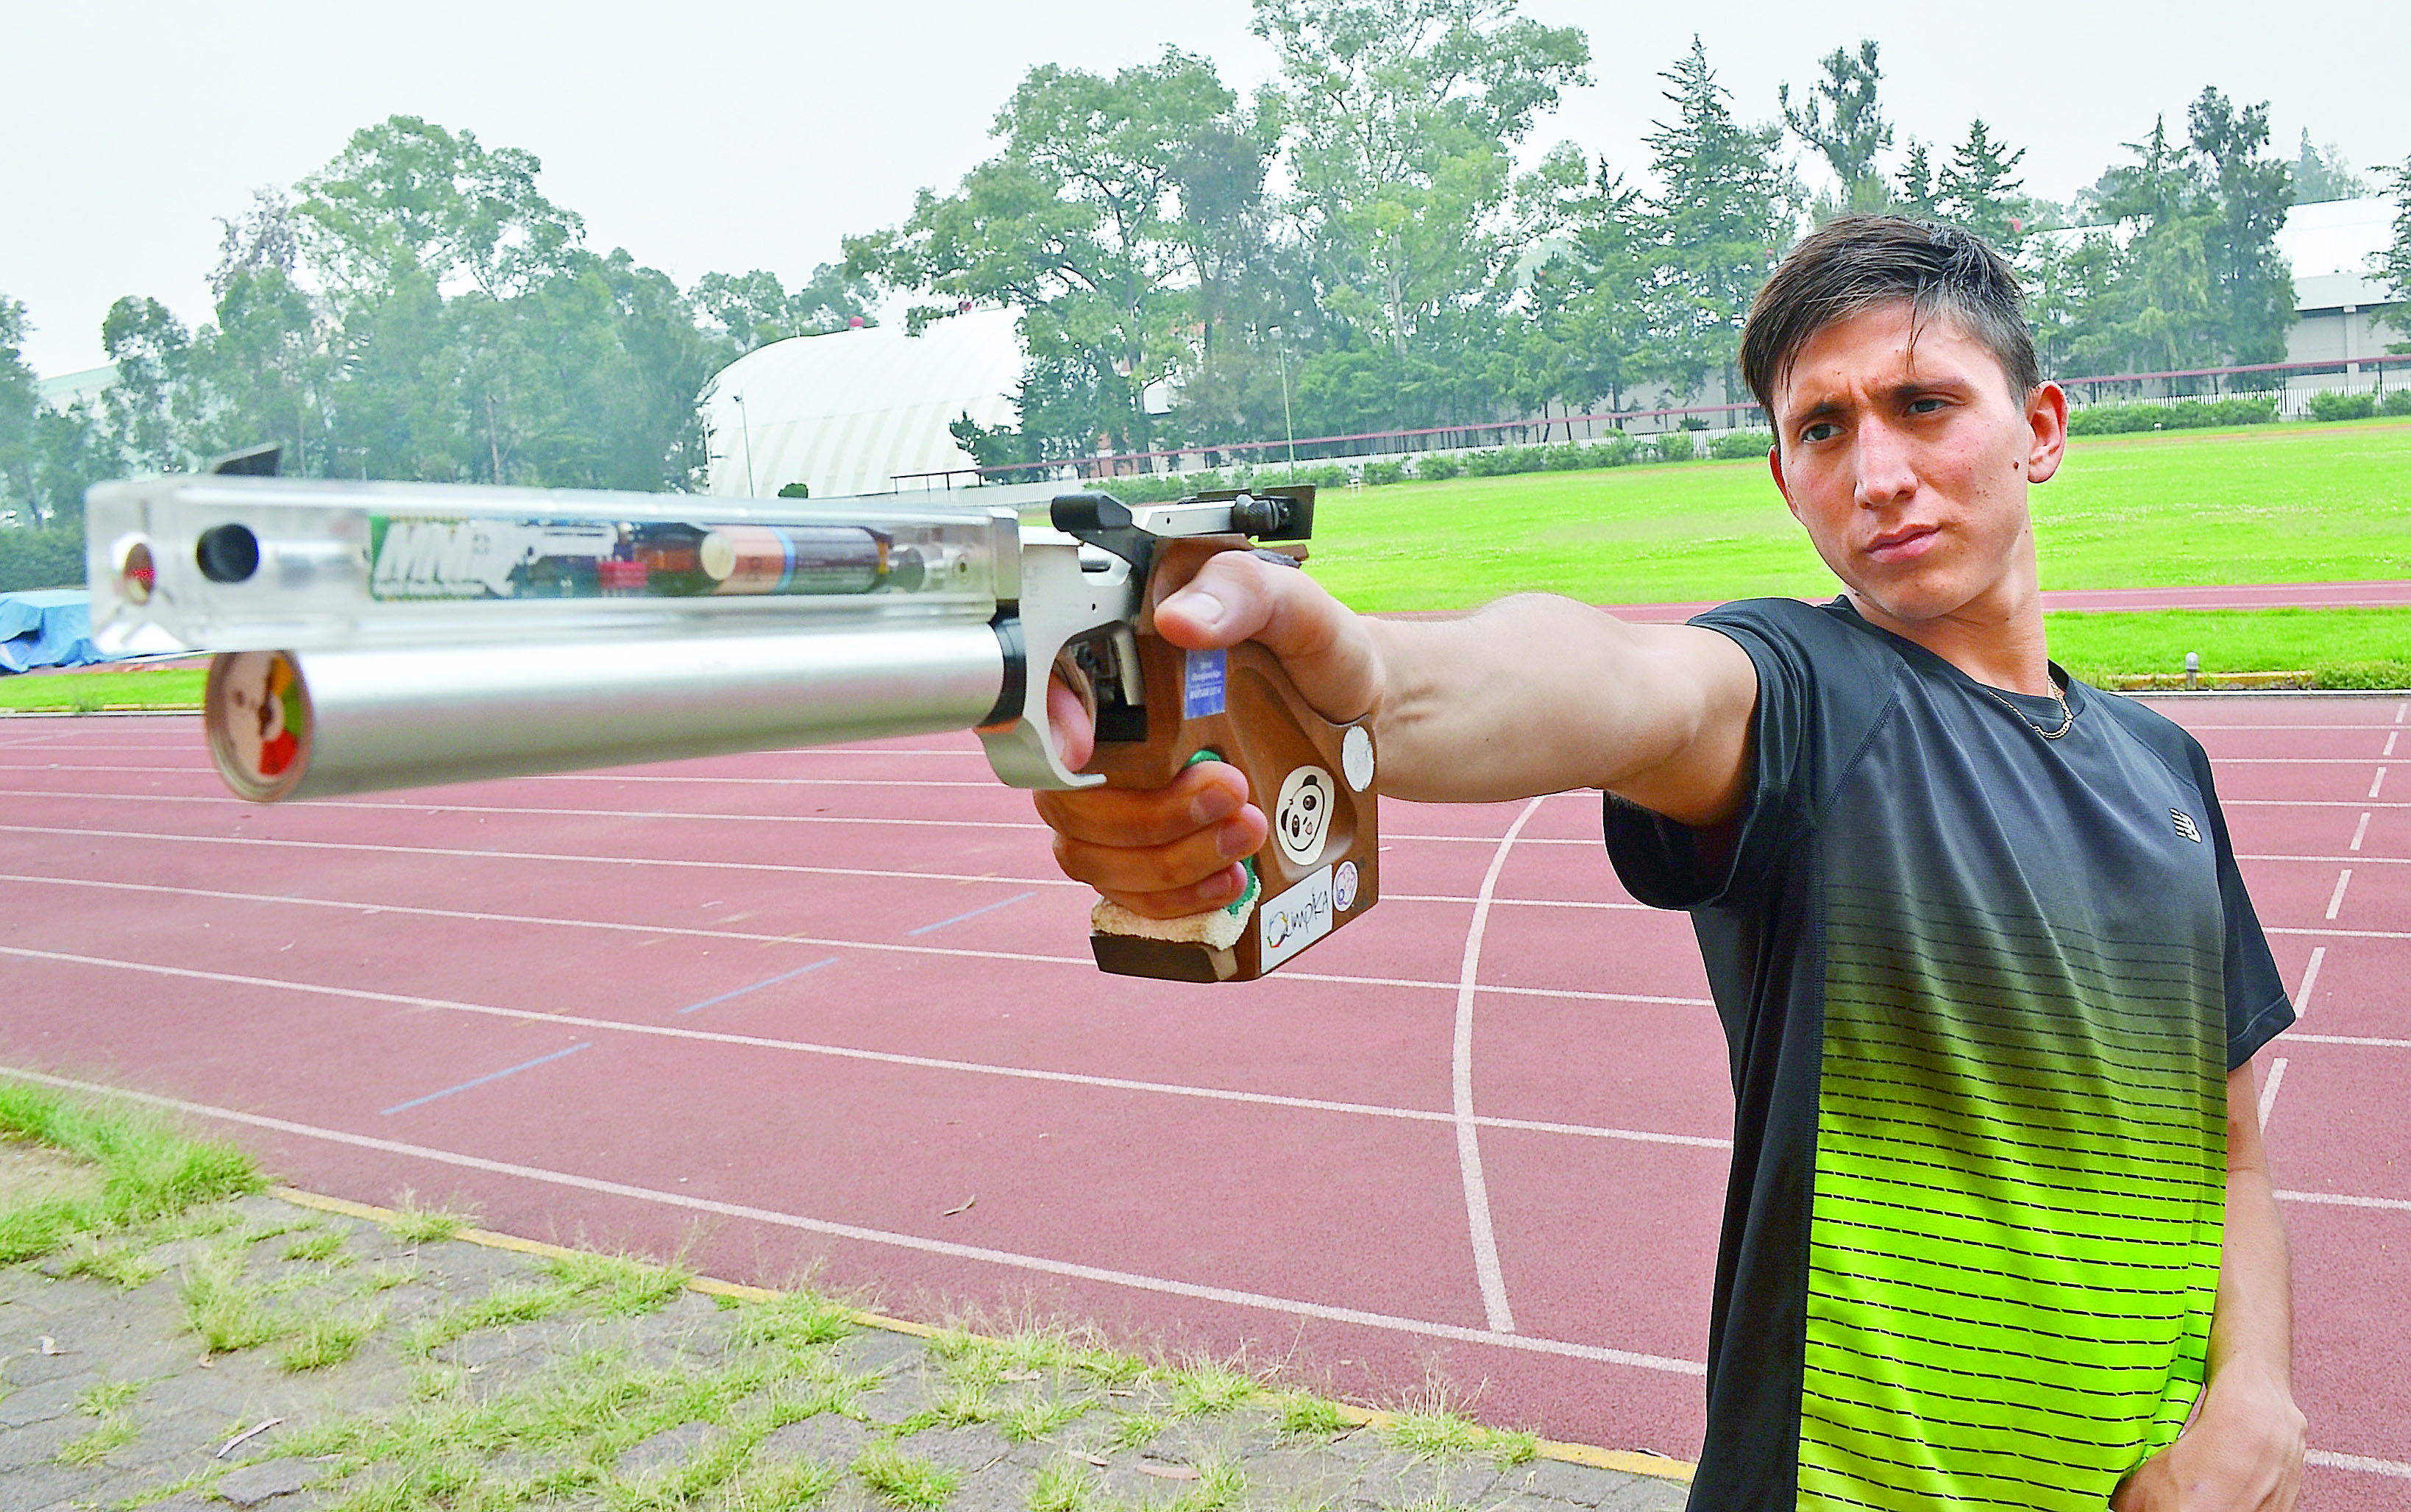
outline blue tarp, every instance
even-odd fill
[[[89,596],[83,590],[55,590],[0,594],[0,675],[19,673],[36,668],[81,666],[110,659],[97,652],[91,639]]]

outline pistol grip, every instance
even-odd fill
[[[1100,741],[1086,771],[1104,774],[1109,785],[1157,787],[1169,784],[1200,751],[1211,752],[1244,772],[1251,798],[1272,821],[1266,842],[1250,860],[1255,885],[1236,904],[1180,920],[1147,921],[1107,903],[1098,906],[1091,946],[1100,969],[1115,974],[1201,982],[1255,980],[1370,909],[1379,897],[1375,749],[1366,721],[1333,725],[1305,702],[1272,653],[1250,641],[1220,652],[1190,653],[1162,639],[1154,630],[1154,607],[1216,552],[1250,547],[1242,536],[1168,539],[1158,550],[1136,637],[1146,716],[1143,741]]]

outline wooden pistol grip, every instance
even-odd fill
[[[1103,774],[1111,786],[1159,787],[1171,783],[1200,751],[1210,751],[1243,771],[1251,799],[1272,821],[1265,844],[1250,859],[1255,887],[1215,930],[1216,913],[1160,924],[1121,917],[1120,925],[1151,932],[1091,932],[1092,950],[1100,968],[1110,973],[1203,982],[1256,979],[1369,910],[1380,895],[1374,747],[1367,722],[1333,725],[1305,702],[1272,653],[1251,641],[1220,652],[1192,653],[1167,642],[1154,632],[1154,607],[1220,551],[1250,549],[1248,538],[1235,535],[1167,540],[1158,547],[1136,637],[1147,735],[1140,741],[1100,741],[1087,771]]]

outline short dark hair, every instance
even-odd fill
[[[1918,327],[1938,313],[1949,313],[1999,361],[2013,398],[2022,403],[2043,379],[2025,320],[2020,281],[2007,259],[1982,239],[1964,229],[1891,215],[1847,215],[1832,220],[1803,240],[1786,256],[1756,297],[1743,334],[1739,359],[1743,375],[1771,421],[1776,423],[1775,392],[1806,344],[1827,327],[1883,302],[1908,300]]]

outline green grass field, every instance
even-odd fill
[[[1352,607],[1374,611],[1465,608],[1518,591],[1549,591],[1600,604],[1718,600],[1769,595],[1825,595],[1836,588],[1772,486],[1763,462],[1715,462],[1413,484],[1326,495],[1316,522],[1315,575]],[[2058,477],[2033,493],[2045,586],[2061,590],[2411,578],[2411,426],[2395,420],[2141,434],[2076,440]]]
[[[86,712],[110,709],[198,709],[202,703],[206,668],[181,668],[84,670],[0,678],[0,710]]]

